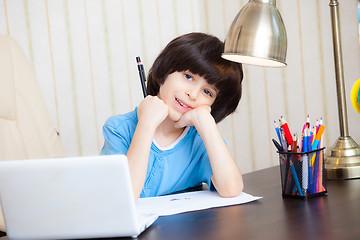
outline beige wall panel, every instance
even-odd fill
[[[0,1],[0,10],[1,8],[0,17],[0,33],[3,34],[9,34],[8,24],[7,7],[6,1]]]
[[[34,66],[37,79],[44,98],[46,99],[46,105],[48,109],[51,119],[55,127],[59,126],[58,125],[57,115],[56,92],[56,87],[53,76],[52,71],[52,64],[50,52],[50,47],[48,33],[47,18],[47,14],[45,5],[40,1],[33,0],[28,2],[24,1],[26,12],[27,10],[28,21],[27,27],[29,34],[29,38],[30,40],[29,44],[31,48],[33,65]]]
[[[255,165],[255,152],[257,147],[253,144],[255,137],[252,133],[253,125],[252,116],[253,116],[252,112],[253,110],[250,104],[250,93],[249,82],[247,79],[249,75],[246,67],[244,67],[244,79],[242,85],[242,98],[236,111],[234,114],[234,124],[235,126],[234,133],[236,137],[236,159],[238,164],[240,168],[243,173],[250,172],[256,170]]]
[[[350,97],[351,90],[354,82],[360,78],[360,46],[355,42],[359,42],[359,34],[358,30],[357,13],[356,9],[357,5],[357,0],[351,0],[341,8],[340,15],[341,19],[346,23],[342,25],[341,24],[343,53],[344,69],[344,73],[346,93],[346,97],[348,113],[349,131],[350,136],[360,145],[360,114],[356,112],[352,106],[351,102]]]
[[[68,25],[67,23],[66,6],[63,1],[48,1],[47,10],[49,18],[48,31],[50,33],[51,53],[54,67],[53,72],[56,85],[58,115],[59,123],[57,127],[67,154],[70,155],[79,155],[81,151],[80,146],[80,137],[78,113],[78,105],[76,99],[76,94],[74,94],[75,87],[75,83],[72,61],[72,56]]]
[[[80,134],[80,144],[81,155],[91,155],[97,153],[99,148],[97,130],[98,125],[97,118],[96,105],[94,95],[94,87],[93,83],[90,58],[89,45],[87,34],[87,25],[85,11],[84,1],[80,0],[68,1],[67,7],[68,7],[67,11],[69,24],[69,38],[71,46],[72,64],[74,87],[75,100],[77,107],[78,122],[77,127]]]

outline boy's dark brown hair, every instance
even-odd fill
[[[221,57],[224,49],[224,43],[214,36],[202,33],[190,33],[178,37],[171,41],[163,50],[154,62],[149,72],[147,82],[147,94],[155,96],[158,94],[160,87],[164,82],[169,74],[174,72],[189,71],[206,79],[208,83],[215,86],[218,91],[217,96],[211,107],[211,113],[217,123],[224,119],[227,116],[235,111],[241,98],[242,89],[241,84],[243,77],[242,64],[226,60]]]

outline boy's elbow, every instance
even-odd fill
[[[227,186],[225,188],[220,191],[218,191],[219,195],[224,198],[229,198],[239,196],[243,190],[243,182],[239,183],[233,182],[235,183],[227,184]]]

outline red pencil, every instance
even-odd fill
[[[306,121],[306,127],[310,129],[310,119],[308,114]]]
[[[291,151],[293,152],[297,152],[297,138],[295,134],[294,133],[293,140],[292,147]]]
[[[288,145],[290,145],[291,147],[293,140],[292,136],[291,134],[287,123],[283,117],[281,117],[280,122],[282,129],[283,127],[285,137],[288,143]]]

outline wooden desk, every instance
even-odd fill
[[[260,200],[242,205],[225,207],[161,217],[148,229],[140,235],[138,239],[154,239],[159,240],[164,239],[177,240],[202,239],[206,240],[241,239],[268,239],[272,240],[321,239],[331,240],[340,239],[360,239],[360,179],[341,181],[327,181],[328,195],[307,200],[295,199],[283,199],[281,195],[280,176],[280,171],[278,166],[243,175],[244,176],[245,192],[257,196],[263,196]]]

